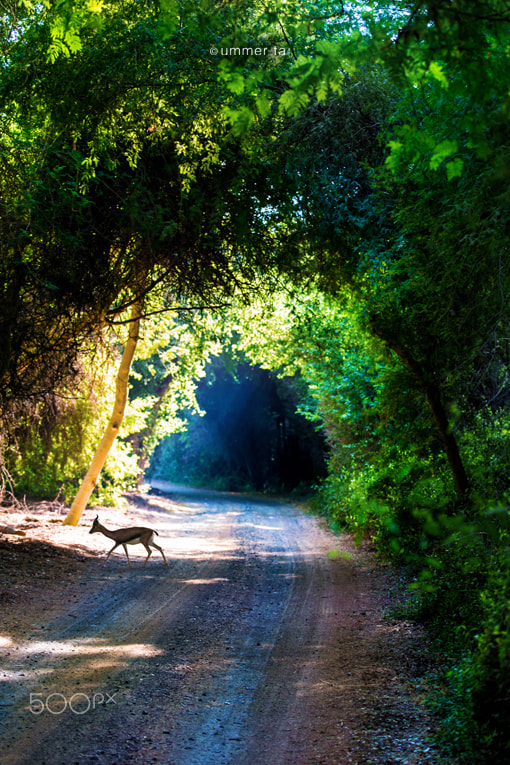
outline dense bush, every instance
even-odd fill
[[[112,390],[114,386],[114,370],[106,364],[103,371],[95,377],[84,371],[82,383],[83,396],[75,390],[76,399],[58,395],[24,408],[16,417],[16,424],[10,435],[9,446],[4,448],[4,464],[10,475],[17,494],[37,498],[54,498],[57,494],[68,503],[72,500],[89,465],[110,414]],[[135,483],[138,473],[137,460],[129,444],[121,439],[116,439],[94,492],[95,503],[110,504],[117,502],[122,490]]]

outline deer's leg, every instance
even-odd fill
[[[130,561],[128,553],[127,545],[123,543],[123,545],[127,558],[128,562],[128,566],[131,568],[130,563]]]
[[[161,552],[162,555],[166,565],[168,566],[169,565],[166,559],[163,549],[158,545],[154,542],[151,542],[150,545]]]
[[[119,544],[120,543],[116,542],[109,552],[103,564],[103,566],[107,564],[106,563],[108,560],[111,554]]]
[[[148,553],[147,557],[142,567],[144,567],[152,553],[152,551],[149,546],[149,545],[144,543],[144,545]]]

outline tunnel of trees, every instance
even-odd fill
[[[87,503],[109,503],[150,475],[213,484],[232,490],[282,491],[316,483],[315,506],[336,529],[372,539],[379,553],[405,567],[415,593],[408,613],[427,622],[450,661],[443,678],[432,679],[429,700],[441,718],[443,750],[464,763],[504,763],[510,755],[510,513],[510,361],[508,296],[510,289],[510,3],[505,0],[402,0],[376,3],[281,0],[277,2],[198,3],[185,0],[47,0],[6,0],[0,3],[0,465],[3,493],[47,497],[60,493],[71,506],[66,522],[76,524]]]
[[[286,377],[280,381],[267,370],[245,364],[239,365],[234,374],[228,371],[222,358],[218,357],[207,364],[206,375],[197,386],[197,401],[203,416],[195,415],[188,423],[185,431],[166,438],[158,446],[152,461],[150,477],[191,485],[203,485],[230,491],[250,490],[263,491],[291,491],[299,488],[305,491],[319,479],[325,476],[325,444],[323,435],[315,431],[314,424],[296,412],[299,400],[299,382]]]

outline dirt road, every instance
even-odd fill
[[[113,554],[104,569],[100,566],[111,541],[100,535],[88,536],[92,510],[77,529],[82,547],[72,558],[42,547],[43,566],[25,555],[29,581],[15,580],[12,603],[6,595],[1,639],[0,700],[0,761],[5,765],[82,763],[196,765],[418,764],[439,762],[428,738],[431,723],[417,701],[416,689],[426,656],[419,636],[409,625],[384,615],[392,600],[393,575],[326,530],[296,507],[258,498],[202,492],[179,493],[166,486],[172,501],[146,495],[133,497],[128,520],[157,529],[170,566],[166,567],[157,550],[143,569],[143,547],[131,547],[132,568],[128,569],[123,552]],[[27,519],[27,537],[1,549],[0,562],[5,566],[14,555],[19,568],[32,529],[52,527],[35,516]],[[109,526],[107,510],[100,519]]]

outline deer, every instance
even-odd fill
[[[151,547],[160,551],[167,566],[169,565],[166,559],[163,549],[153,541],[154,535],[159,533],[152,529],[144,527],[131,527],[114,530],[109,530],[99,522],[99,518],[97,514],[92,526],[89,532],[90,534],[100,532],[110,539],[115,540],[115,544],[109,552],[103,564],[104,567],[112,552],[121,544],[124,548],[127,558],[129,567],[131,568],[127,547],[128,544],[143,544],[146,549],[148,554],[146,559],[142,566],[144,567],[152,553]]]

